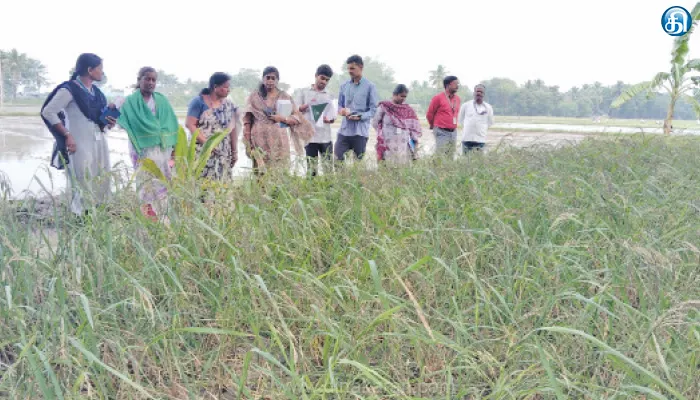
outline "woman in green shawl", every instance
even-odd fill
[[[144,67],[139,71],[137,84],[138,90],[126,98],[120,109],[121,115],[118,120],[118,124],[128,132],[130,154],[137,176],[137,185],[139,189],[139,197],[142,203],[142,213],[155,221],[158,215],[163,213],[167,205],[167,189],[164,183],[139,168],[140,161],[145,158],[153,160],[166,178],[170,180],[173,156],[173,150],[176,144],[179,126],[177,118],[172,107],[164,95],[155,91],[157,78],[156,70],[150,67]]]

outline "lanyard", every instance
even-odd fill
[[[76,79],[79,84],[86,92],[92,96],[94,96],[94,91],[89,90],[83,83],[79,78],[76,78]]]
[[[455,111],[455,105],[454,100],[452,101],[451,102],[446,92],[445,94],[446,98],[451,107],[453,115]]]

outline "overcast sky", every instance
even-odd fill
[[[563,89],[596,81],[611,85],[618,80],[630,83],[650,79],[656,72],[668,69],[672,39],[661,29],[661,15],[671,5],[680,5],[692,10],[693,0],[590,0],[583,2],[556,0],[473,0],[409,2],[394,0],[311,1],[268,0],[258,1],[215,0],[178,2],[171,0],[123,0],[108,2],[73,0],[0,0],[0,50],[14,48],[42,61],[48,68],[50,79],[55,83],[64,80],[80,52],[93,52],[103,57],[105,70],[111,84],[118,88],[133,84],[138,68],[147,65],[173,73],[184,79],[206,80],[212,72],[221,70],[234,73],[244,67],[260,69],[272,64],[280,69],[282,81],[297,87],[312,83],[316,66],[325,62],[338,69],[350,54],[375,57],[391,66],[399,83],[427,79],[429,71],[441,63],[468,85],[493,77],[510,77],[519,83],[538,78]],[[691,57],[700,55],[700,42],[696,37],[691,43]]]

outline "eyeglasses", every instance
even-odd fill
[[[272,75],[268,76],[265,76],[265,80],[266,80],[270,81],[277,80],[277,77]]]

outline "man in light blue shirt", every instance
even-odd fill
[[[363,67],[363,59],[356,54],[347,59],[347,69],[351,79],[340,86],[338,103],[339,115],[345,117],[338,132],[334,152],[337,159],[343,161],[347,152],[352,150],[359,160],[364,155],[369,135],[371,121],[376,111],[378,99],[376,86],[367,79],[362,77]]]

